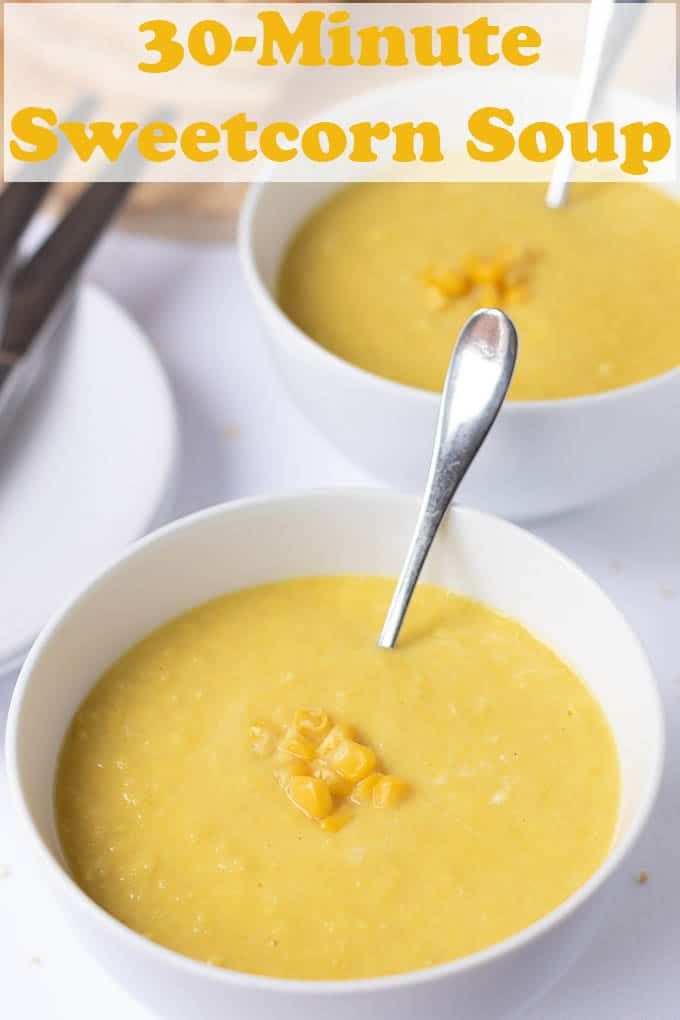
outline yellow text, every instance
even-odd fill
[[[284,163],[300,157],[315,163],[326,163],[345,158],[355,163],[374,162],[382,157],[397,163],[421,162],[430,163],[443,161],[439,128],[432,122],[390,124],[385,121],[355,123],[346,128],[331,121],[314,122],[303,129],[288,121],[277,121],[261,126],[241,112],[218,124],[206,121],[194,122],[180,129],[163,120],[141,125],[136,122],[60,122],[53,108],[32,106],[18,111],[11,120],[10,152],[14,159],[23,162],[41,162],[54,156],[63,140],[68,143],[79,160],[85,164],[97,155],[115,163],[133,143],[144,160],[156,163],[172,160],[180,152],[191,162],[206,162],[225,157],[234,162],[247,163],[260,156],[271,162]]]
[[[470,157],[481,162],[499,162],[507,159],[516,152],[524,159],[533,163],[545,163],[556,158],[568,144],[575,163],[612,163],[619,160],[621,171],[634,177],[648,174],[649,165],[665,158],[671,149],[671,136],[669,128],[663,123],[655,121],[645,123],[637,121],[618,127],[612,120],[590,124],[586,121],[569,123],[563,130],[557,125],[548,121],[531,122],[515,132],[515,117],[508,108],[484,107],[474,112],[467,122],[471,138],[467,142],[467,151]]]

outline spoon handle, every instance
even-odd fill
[[[644,0],[630,3],[625,0],[600,0],[591,3],[588,19],[585,44],[580,74],[569,119],[573,122],[590,120],[591,114],[604,90],[619,59],[636,26]],[[569,150],[565,147],[556,161],[546,196],[546,204],[553,209],[559,208],[566,203],[573,167],[573,159]]]
[[[511,380],[517,355],[517,336],[513,323],[503,312],[496,309],[484,309],[475,313],[464,326],[453,352],[442,396],[431,464],[424,496],[414,534],[378,642],[379,647],[394,648],[411,598],[437,530],[459,486],[500,410]]]

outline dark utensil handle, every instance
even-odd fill
[[[14,251],[23,232],[52,184],[48,182],[14,182],[8,184],[0,194],[0,272],[5,268]]]
[[[33,255],[18,270],[12,284],[2,346],[4,350],[23,353],[26,349],[84,263],[98,239],[120,208],[134,182],[96,182],[87,187],[73,203],[59,224]]]

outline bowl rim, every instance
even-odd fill
[[[287,184],[267,176],[250,183],[239,213],[237,228],[237,243],[242,271],[257,306],[263,307],[274,318],[279,337],[284,337],[287,344],[296,346],[310,357],[314,356],[341,371],[359,383],[376,387],[387,395],[409,399],[432,409],[438,407],[440,393],[397,381],[370,371],[330,351],[303,330],[289,318],[262,279],[255,254],[253,239],[253,225],[262,196],[269,187]],[[578,411],[605,403],[621,401],[639,392],[647,392],[676,381],[680,382],[680,364],[666,371],[634,383],[590,394],[556,398],[524,400],[506,400],[501,410],[503,416],[525,413],[556,412],[563,410]],[[346,183],[334,181],[327,183],[339,188],[346,187]],[[287,235],[286,242],[291,241],[293,231]],[[292,186],[304,186],[299,182],[292,182]]]
[[[172,966],[193,977],[241,989],[308,996],[333,995],[352,997],[370,992],[393,991],[451,978],[506,956],[526,946],[563,922],[590,898],[620,866],[643,831],[655,803],[662,777],[665,754],[665,722],[661,697],[649,659],[634,629],[600,585],[575,563],[543,539],[496,515],[457,505],[448,512],[502,527],[510,541],[529,542],[556,561],[559,569],[577,576],[606,600],[638,650],[645,671],[655,734],[653,771],[642,802],[627,833],[611,848],[597,870],[567,899],[531,925],[479,951],[439,965],[385,976],[345,980],[299,979],[280,978],[212,966],[155,943],[113,917],[86,894],[47,847],[33,821],[19,775],[17,735],[25,697],[43,650],[64,622],[113,573],[148,547],[165,541],[178,532],[188,530],[213,517],[254,510],[310,503],[328,504],[337,511],[339,500],[401,502],[417,509],[418,497],[373,487],[322,487],[246,498],[220,503],[173,521],[143,537],[108,563],[81,591],[69,599],[42,630],[23,665],[10,704],[7,723],[5,760],[10,799],[25,840],[30,844],[33,858],[50,880],[56,882],[73,911],[84,912],[94,925],[102,927],[137,953],[154,959],[160,965]]]
[[[71,298],[69,314],[78,313],[84,301],[95,301],[109,316],[113,314],[118,318],[134,341],[136,348],[142,351],[143,357],[152,368],[157,386],[166,408],[168,428],[164,478],[138,527],[128,534],[127,542],[134,542],[162,523],[171,511],[175,501],[179,466],[183,452],[178,407],[169,377],[156,347],[152,342],[149,334],[123,304],[116,297],[93,281],[88,280],[76,288]],[[0,657],[0,680],[21,666],[41,630],[17,642],[4,658]],[[73,323],[67,320],[66,329],[72,329]],[[62,330],[62,319],[56,328]]]

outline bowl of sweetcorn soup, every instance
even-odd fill
[[[555,211],[545,207],[546,183],[490,183],[382,182],[359,179],[357,169],[351,183],[261,181],[250,190],[241,215],[240,242],[245,274],[274,363],[294,400],[327,437],[358,465],[397,488],[418,491],[424,482],[441,390],[453,344],[466,318],[478,307],[502,307],[515,320],[521,347],[508,402],[460,492],[464,502],[515,518],[534,518],[579,506],[622,488],[677,456],[680,424],[680,344],[674,324],[680,312],[680,266],[676,254],[680,225],[678,192],[638,183],[583,183],[573,186],[567,206]],[[508,104],[518,103],[530,119],[533,93],[508,78]],[[436,109],[444,95],[441,84],[423,83],[423,109]],[[652,109],[641,100],[626,95],[624,108],[649,121]],[[400,91],[381,92],[379,111],[389,117],[390,101],[398,106]],[[569,82],[545,78],[545,89],[563,98]],[[356,99],[356,112],[373,117],[378,100]],[[456,96],[457,78],[446,82],[446,103]]]
[[[24,666],[11,707],[7,743],[9,784],[34,872],[92,955],[134,996],[167,1019],[275,1016],[287,1020],[315,1011],[327,1020],[405,1020],[416,1012],[456,1020],[496,1020],[511,1016],[563,974],[597,926],[609,881],[645,823],[656,793],[664,750],[660,703],[645,655],[624,619],[595,584],[560,554],[516,526],[474,510],[455,509],[442,528],[395,651],[377,649],[376,640],[417,511],[416,498],[378,490],[330,490],[227,504],[180,521],[141,541],[66,607],[42,633]]]

